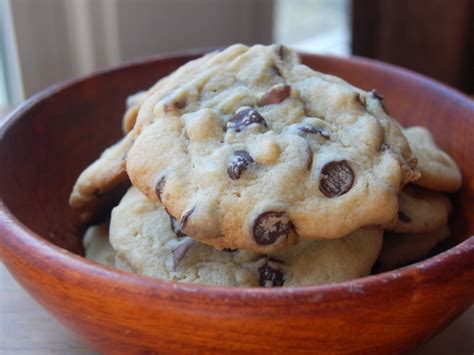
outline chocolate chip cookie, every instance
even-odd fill
[[[140,108],[147,95],[147,91],[140,91],[128,97],[127,96],[126,105],[126,111],[122,119],[122,129],[125,134],[129,133],[133,128],[135,124],[138,114]]]
[[[380,251],[382,242],[382,233],[381,229],[367,230],[359,230],[346,237],[327,241],[301,241],[281,252],[263,255],[252,251],[227,249],[220,251],[199,242],[185,235],[180,228],[179,222],[169,215],[160,203],[152,202],[132,186],[112,213],[110,228],[110,241],[116,253],[116,265],[131,271],[168,280],[227,286],[258,286],[269,287],[310,285],[347,280],[353,278],[368,275]]]
[[[386,114],[381,97],[375,91],[365,92],[337,78],[319,73],[301,64],[293,51],[280,46],[252,46],[236,45],[191,62],[161,81],[159,87],[144,100],[131,134],[137,139],[127,157],[127,171],[133,184],[151,200],[163,203],[169,213],[179,221],[181,230],[195,239],[219,249],[241,248],[263,253],[274,252],[295,242],[297,233],[303,239],[337,239],[367,225],[385,225],[393,221],[398,211],[398,194],[403,185],[417,178],[416,162],[398,124]]]
[[[94,261],[100,264],[108,266],[115,266],[115,253],[111,246],[109,242],[108,235],[108,224],[103,222],[102,224],[96,225],[91,226],[87,229],[83,239],[83,244],[85,252],[85,257]]]
[[[415,126],[404,130],[404,133],[407,138],[412,149],[418,161],[418,167],[422,176],[413,183],[434,190],[448,192],[455,192],[461,187],[462,179],[460,171],[455,161],[445,152],[437,146],[431,134],[425,127]]]
[[[126,154],[133,142],[132,136],[128,135],[120,141],[103,152],[101,156],[81,173],[76,182],[71,193],[69,201],[70,206],[77,212],[81,221],[87,223],[91,223],[99,221],[105,217],[110,210],[120,199],[130,186],[130,182],[127,174],[125,170],[125,162]]]
[[[448,218],[452,208],[451,203],[446,195],[441,193],[424,189],[410,184],[403,189],[399,197],[399,207],[397,224],[392,230],[398,233],[424,233],[439,229],[443,226],[447,224]]]
[[[420,234],[407,234],[385,233],[383,241],[383,247],[378,262],[379,271],[386,271],[407,265],[411,263],[419,261],[426,257],[435,247],[438,244],[444,240],[449,236],[449,229],[446,224],[437,230]]]

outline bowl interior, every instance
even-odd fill
[[[78,254],[83,254],[81,240],[84,227],[75,218],[68,205],[69,193],[78,174],[106,148],[121,137],[121,118],[125,108],[125,99],[129,94],[148,88],[157,80],[197,55],[190,54],[143,61],[67,84],[61,84],[37,95],[20,108],[11,114],[2,127],[0,151],[0,195],[5,205],[17,219],[30,229],[55,244]],[[452,241],[458,243],[474,233],[474,173],[472,168],[474,158],[474,103],[465,96],[432,81],[410,72],[376,62],[360,59],[345,59],[303,54],[303,61],[314,69],[340,76],[351,83],[368,90],[375,88],[385,97],[385,104],[390,114],[407,126],[419,124],[429,127],[439,145],[450,153],[460,166],[464,177],[462,190],[455,195],[452,222]]]

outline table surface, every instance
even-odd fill
[[[22,354],[95,354],[95,352],[76,336],[67,330],[33,300],[16,282],[2,263],[0,263],[0,354],[4,355],[21,353]],[[419,355],[432,354],[470,355],[474,353],[474,305],[451,325],[414,353]]]

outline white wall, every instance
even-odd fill
[[[273,4],[273,0],[16,0],[10,0],[18,48],[20,67],[23,78],[23,85],[26,97],[54,83],[96,70],[117,65],[134,58],[175,50],[190,48],[223,46],[237,42],[250,43],[271,43]]]
[[[35,1],[21,0],[12,0],[11,5],[14,27],[16,35],[20,68],[23,79],[24,94],[28,96],[51,83],[61,80],[69,76],[73,71],[72,64],[69,55],[70,48],[67,36],[63,2],[52,0],[39,0]]]
[[[240,42],[251,43],[271,41],[271,24],[272,12],[271,7],[267,6],[267,13],[264,6],[265,2],[248,0],[236,1],[203,0],[199,1],[140,0],[136,1],[124,0],[118,0],[118,16],[120,25],[119,30],[123,57],[128,58],[177,49],[219,46]]]

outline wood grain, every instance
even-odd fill
[[[470,0],[457,0],[454,7],[451,0],[352,0],[352,53],[358,55],[369,57],[408,68],[432,77],[470,93],[474,91],[474,2]]]
[[[43,355],[56,354],[83,355],[96,354],[95,351],[67,330],[33,300],[10,275],[4,266],[0,262],[0,355],[12,355],[21,353],[23,355]],[[471,354],[474,350],[474,338],[470,335],[474,333],[474,306],[471,306],[465,313],[452,324],[431,340],[412,353],[412,355],[430,355],[436,353],[441,354],[460,355]]]
[[[425,124],[432,130],[439,143],[458,161],[464,176],[463,190],[456,195],[452,226],[456,242],[465,241],[443,253],[421,263],[391,272],[338,284],[288,289],[261,289],[227,288],[178,284],[126,273],[97,265],[79,256],[81,229],[67,207],[67,197],[76,176],[105,147],[120,136],[119,116],[123,110],[122,103],[127,94],[148,86],[154,81],[196,55],[192,54],[152,60],[92,76],[83,80],[55,87],[31,99],[9,117],[1,129],[0,171],[0,256],[11,273],[28,292],[60,321],[97,349],[111,353],[148,351],[177,352],[191,348],[196,351],[258,352],[267,351],[396,352],[409,350],[426,341],[468,308],[474,297],[474,238],[467,239],[474,233],[474,103],[466,97],[446,87],[407,71],[363,59],[346,59],[307,55],[303,57],[307,64],[317,69],[339,75],[364,88],[376,88],[385,95],[388,110],[405,124]]]

